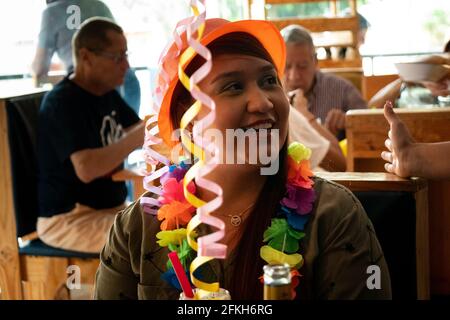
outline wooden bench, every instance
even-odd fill
[[[380,158],[381,151],[386,150],[384,143],[387,137],[389,126],[383,115],[383,110],[371,109],[369,110],[352,110],[346,113],[347,160],[347,170],[358,172],[384,172],[384,161]],[[441,295],[450,295],[450,246],[450,207],[447,203],[450,196],[450,181],[430,181],[428,185],[429,192],[430,232],[430,260],[431,294]],[[450,108],[399,109],[395,110],[408,127],[413,137],[419,142],[433,142],[450,141]]]

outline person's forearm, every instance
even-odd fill
[[[417,143],[408,155],[411,161],[411,167],[409,170],[412,176],[417,176],[435,180],[446,179],[450,179],[450,162],[448,158],[450,155],[450,142],[441,142],[439,143]]]
[[[36,88],[37,87],[41,86],[42,82],[43,84],[47,78],[47,70],[34,68],[32,70],[32,78],[33,84]]]
[[[310,122],[310,123],[317,132],[330,141],[330,146],[328,151],[326,155],[320,164],[320,166],[327,170],[332,171],[346,171],[346,160],[340,148],[338,141],[335,136],[324,127],[314,120]]]
[[[142,146],[144,137],[143,122],[137,125],[127,132],[127,134],[117,142],[101,148],[89,149],[83,150],[78,153],[76,160],[72,159],[77,176],[84,182],[88,183],[95,179],[106,175],[110,173],[121,164],[131,151],[141,146]]]
[[[34,77],[39,79],[47,75],[48,71],[49,71],[51,59],[51,55],[47,50],[42,48],[38,48],[36,51],[35,56],[32,62],[31,66],[31,70]]]
[[[48,69],[47,69],[41,65],[33,64],[31,69],[33,77],[37,79],[40,79],[47,75]]]
[[[397,79],[386,86],[379,91],[372,97],[368,103],[369,108],[370,107],[383,108],[384,105],[387,100],[394,102],[400,95],[400,91],[402,83],[402,79]]]
[[[320,168],[321,167],[328,171],[335,172],[342,172],[346,171],[346,160],[338,145],[337,147],[330,143],[330,147],[327,153],[324,158],[320,164]]]

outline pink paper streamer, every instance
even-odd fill
[[[187,26],[193,19],[193,17],[189,17],[178,22],[173,33],[174,41],[177,48],[177,52],[168,54],[171,44],[167,44],[160,56],[158,61],[159,69],[157,83],[153,95],[153,100],[151,116],[146,123],[145,135],[143,147],[144,153],[144,158],[147,164],[156,165],[161,162],[166,166],[148,175],[143,180],[143,185],[144,189],[158,195],[162,195],[162,188],[154,186],[152,182],[163,175],[167,171],[171,161],[151,148],[152,145],[162,143],[162,139],[158,137],[159,131],[157,122],[163,95],[168,88],[171,80],[168,73],[164,67],[164,63],[171,59],[176,59],[184,48],[182,43],[181,34],[186,30]],[[160,204],[158,200],[147,196],[142,196],[140,202],[144,211],[149,214],[156,215]],[[150,129],[146,128],[153,127]]]
[[[198,69],[193,74],[190,78],[191,94],[195,99],[201,101],[203,107],[208,107],[211,111],[203,118],[194,124],[193,129],[193,133],[194,143],[213,154],[213,158],[207,158],[203,167],[201,167],[196,178],[197,185],[210,191],[217,195],[214,199],[196,210],[201,222],[219,230],[203,237],[198,238],[198,255],[222,259],[226,257],[226,252],[227,246],[218,242],[224,237],[225,231],[225,224],[221,219],[210,215],[210,212],[212,212],[221,206],[223,202],[223,191],[219,185],[202,177],[214,169],[218,163],[218,151],[216,146],[212,143],[202,138],[203,128],[208,128],[214,121],[216,116],[215,111],[215,104],[212,99],[197,88],[197,84],[206,77],[212,67],[212,56],[208,49],[195,39],[194,34],[205,21],[206,11],[204,10],[201,14],[194,19],[187,27],[187,42],[196,52],[206,60],[204,64]],[[191,0],[191,6],[197,6],[197,0]],[[200,1],[204,8],[204,0]]]

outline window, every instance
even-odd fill
[[[0,75],[27,74],[30,72],[30,67],[36,47],[41,17],[40,13],[45,7],[45,0],[16,0],[12,1],[0,1],[0,38],[2,42],[2,57],[0,61]]]
[[[158,67],[158,63],[159,55],[172,37],[172,32],[178,21],[192,14],[188,1],[174,0],[136,0],[132,1],[120,0],[104,0],[110,9],[118,23],[122,26],[126,33],[128,41],[128,48],[131,53],[130,58],[130,66],[139,68],[136,72],[140,82],[141,88],[141,117],[150,111],[151,99],[151,94],[154,88],[155,75]],[[207,7],[207,17],[219,17],[231,20],[243,19],[244,15],[244,6],[242,0],[210,0],[206,1]]]
[[[373,73],[377,74],[396,73],[394,62],[407,61],[414,59],[419,55],[442,51],[446,42],[450,40],[450,8],[448,0],[429,0],[425,2],[410,0],[357,0],[357,9],[368,21],[370,25],[366,35],[364,44],[360,48],[360,52],[364,58],[363,62],[364,72],[369,74]],[[268,18],[306,17],[310,18],[331,16],[330,3],[327,1],[301,4],[265,5]],[[331,33],[314,35],[316,44],[329,40]],[[342,14],[349,5],[348,1],[338,1],[338,16]]]
[[[410,0],[360,0],[358,4],[358,11],[366,17],[371,26],[368,31],[364,45],[359,49],[370,61],[374,55],[437,52],[441,51],[446,41],[450,40],[450,8],[447,0],[429,0],[425,2]],[[133,67],[155,68],[161,51],[166,44],[177,21],[190,15],[189,0],[104,0],[111,10],[116,19],[126,32],[131,53],[130,62]],[[6,75],[29,76],[31,62],[33,58],[40,24],[41,14],[46,5],[46,0],[16,0],[12,1],[0,1],[0,34],[2,41],[2,58],[0,62],[0,77],[5,78]],[[247,0],[206,0],[208,17],[220,17],[235,20],[247,17]],[[274,6],[267,11],[270,16],[287,16],[299,10],[300,14],[309,16],[329,14],[329,8],[320,1],[303,8],[290,5],[283,9]],[[404,60],[404,57],[392,57],[389,62],[379,63],[392,66],[392,60]],[[379,58],[373,58],[374,67],[384,69],[377,66]],[[58,65],[58,59],[55,54],[53,62]],[[344,1],[343,10],[349,1]]]
[[[394,1],[382,0],[366,0],[364,4],[360,5],[358,10],[367,18],[371,25],[367,32],[365,44],[360,48],[361,55],[369,56],[362,61],[366,73],[384,74],[391,73],[396,73],[394,62],[405,62],[417,58],[414,54],[425,54],[435,52],[442,52],[446,42],[450,40],[450,8],[448,0],[429,0],[425,2],[409,0],[398,0]],[[388,54],[393,56],[380,56]]]

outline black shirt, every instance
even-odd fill
[[[82,182],[77,176],[70,158],[72,153],[89,148],[100,148],[116,142],[124,133],[124,129],[136,123],[140,120],[136,113],[126,104],[115,90],[109,92],[101,96],[94,95],[78,86],[67,77],[59,83],[44,97],[39,114],[38,154],[39,170],[39,181],[38,185],[39,197],[39,212],[41,217],[49,217],[56,214],[65,213],[73,209],[77,202],[95,209],[111,208],[123,204],[127,191],[124,182],[113,182],[110,177],[101,177],[87,184]]]

